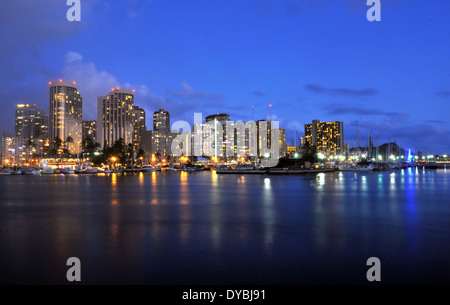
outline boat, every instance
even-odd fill
[[[61,170],[61,173],[67,175],[71,174],[75,174],[75,171],[69,168],[65,168]]]
[[[40,170],[41,174],[54,174],[55,172],[49,165],[45,164],[41,164],[40,166]]]
[[[99,171],[95,168],[89,167],[85,167],[87,168],[84,168],[83,173],[88,174],[95,174]]]
[[[339,165],[338,168],[341,171],[372,171],[376,168],[374,166],[370,164],[371,165],[355,165],[345,166]]]
[[[188,167],[183,167],[182,171],[192,172],[201,171],[205,170],[205,168],[201,166],[186,166]]]
[[[129,173],[134,173],[140,171],[140,170],[132,168],[128,168],[124,169],[124,172]]]
[[[40,175],[40,171],[33,168],[26,168],[28,169],[24,169],[23,172],[24,175]]]
[[[5,169],[1,171],[0,172],[0,176],[11,175],[12,175],[12,171],[9,169]]]
[[[13,170],[12,175],[21,175],[23,173],[22,170],[18,169],[14,171]]]
[[[157,167],[153,167],[150,165],[144,165],[141,167],[141,171],[144,172],[150,172],[157,171],[158,169]]]

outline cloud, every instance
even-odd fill
[[[297,131],[301,130],[303,128],[304,124],[302,124],[297,120],[292,120],[294,121],[289,121],[287,124],[286,128],[289,129],[293,129],[291,130],[297,129]]]
[[[83,98],[83,119],[96,119],[97,115],[97,97],[105,95],[110,92],[112,88],[119,86],[121,85],[114,75],[102,70],[97,69],[96,65],[92,62],[85,62],[82,55],[76,52],[71,51],[66,54],[62,73],[62,77],[64,80],[77,82],[77,87]]]
[[[267,114],[265,119],[268,121],[278,121],[279,123],[279,127],[282,128],[283,128],[283,119],[281,118],[276,114],[272,113],[273,114]]]
[[[326,88],[318,85],[310,84],[305,86],[305,90],[306,89],[311,92],[319,94],[324,94],[332,96],[358,97],[363,97],[372,96],[378,94],[378,90],[371,88],[369,88],[358,90],[347,88]]]
[[[152,122],[152,114],[155,110],[162,109],[168,110],[170,114],[172,123],[176,120],[183,120],[192,121],[194,112],[203,112],[208,111],[214,114],[219,108],[221,112],[232,109],[241,110],[241,107],[236,106],[224,108],[222,101],[223,96],[214,94],[208,92],[196,91],[186,82],[182,83],[180,91],[176,92],[167,89],[167,96],[163,97],[155,94],[149,86],[142,84],[121,83],[115,76],[107,71],[98,69],[95,63],[85,61],[83,56],[79,53],[72,51],[65,55],[63,71],[63,79],[77,82],[77,86],[83,98],[83,119],[96,119],[97,113],[97,97],[104,95],[110,92],[112,88],[119,87],[131,89],[135,89],[135,105],[144,109],[146,113],[147,128],[151,130]],[[205,100],[201,104],[199,100]]]
[[[32,0],[23,0],[19,1],[2,1],[0,12],[0,67],[0,80],[9,82],[16,81],[22,81],[29,78],[31,73],[44,74],[51,73],[40,62],[42,50],[51,43],[59,43],[74,36],[78,33],[85,27],[85,23],[72,23],[67,21],[66,14],[68,7],[65,1],[43,0],[38,1]]]
[[[47,82],[56,75],[50,66],[43,62],[44,54],[48,56],[47,49],[57,49],[67,40],[72,38],[88,26],[88,21],[74,23],[68,22],[66,18],[67,6],[65,1],[43,0],[22,0],[20,1],[2,1],[0,7],[0,98],[3,110],[7,113],[14,113],[15,105],[21,103],[35,104],[48,112],[48,89]],[[14,116],[6,115],[0,121],[1,130],[11,130],[14,126]],[[83,4],[83,16],[86,16],[95,0],[85,0]],[[59,60],[57,53],[53,56]],[[58,72],[58,77],[62,76]]]
[[[439,120],[427,120],[426,123],[433,124],[448,124],[448,122]]]
[[[390,134],[392,139],[399,139],[406,145],[412,148],[416,153],[418,150],[429,153],[449,153],[447,144],[450,140],[450,130],[441,126],[424,122],[425,123],[402,126],[397,126],[394,128],[390,128],[390,130],[386,130],[386,134]]]
[[[243,107],[233,106],[225,107],[224,104],[219,101],[211,100],[208,102],[200,102],[193,99],[189,100],[181,99],[181,100],[170,97],[165,97],[159,96],[152,91],[151,88],[146,85],[133,86],[129,84],[125,84],[124,87],[129,88],[136,88],[135,99],[135,103],[146,111],[147,117],[148,129],[151,129],[153,111],[163,108],[169,112],[171,119],[171,124],[178,120],[184,120],[193,123],[194,114],[195,112],[202,113],[204,117],[213,113],[221,112],[222,113],[234,114],[233,110],[241,110]]]
[[[258,91],[254,91],[253,94],[259,97],[262,97],[266,95],[262,92]]]
[[[107,71],[98,69],[95,63],[85,61],[83,56],[76,52],[70,51],[65,56],[62,78],[68,81],[76,81],[79,90],[83,98],[83,119],[90,120],[95,120],[97,117],[97,97],[105,95],[110,92],[112,88],[118,87],[136,90],[135,95],[135,105],[144,109],[146,113],[146,124],[148,129],[152,129],[152,116],[153,112],[159,109],[164,109],[169,111],[172,123],[176,120],[183,119],[187,120],[193,118],[193,109],[200,106],[196,100],[186,101],[178,101],[169,97],[157,96],[148,85],[142,84],[121,83],[115,76]],[[190,92],[185,85],[186,95]]]
[[[195,91],[193,87],[188,84],[185,80],[181,85],[181,90],[179,91],[175,91],[168,89],[166,92],[170,97],[175,98],[180,98],[186,100],[194,99],[199,100],[221,100],[225,97],[222,95],[214,94],[209,92],[201,91]]]
[[[333,106],[327,106],[329,115],[340,115],[351,114],[355,115],[376,116],[385,116],[395,121],[401,121],[407,119],[410,115],[407,113],[391,112],[373,108],[372,109],[354,108],[341,106],[337,107]]]
[[[447,90],[443,90],[436,93],[436,94],[443,97],[450,97],[450,91]]]
[[[419,149],[423,152],[427,151],[430,153],[449,153],[447,144],[450,140],[450,130],[444,125],[426,122],[404,123],[399,124],[398,122],[377,120],[364,120],[359,121],[360,141],[361,146],[367,145],[367,130],[370,126],[370,132],[375,145],[379,136],[379,144],[396,141],[398,145],[407,150],[411,149],[416,153]],[[344,125],[345,135],[345,142],[350,143],[350,147],[355,146],[356,138],[356,132],[355,121]]]
[[[164,109],[169,112],[172,124],[177,120],[184,120],[189,121],[193,120],[193,113],[192,108],[196,106],[196,101],[185,102],[181,102],[168,98],[159,96],[155,94],[147,87],[145,94],[141,89],[136,89],[135,99],[135,103],[146,111],[147,123],[147,129],[151,130],[152,122],[153,118],[152,117],[153,112],[159,109]],[[146,87],[145,85],[142,87]]]

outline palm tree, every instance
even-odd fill
[[[70,136],[68,136],[65,142],[65,147],[67,150],[67,144],[72,143],[74,142],[73,138]]]
[[[28,163],[28,157],[30,154],[30,150],[29,152],[30,148],[36,147],[35,146],[35,145],[32,139],[28,139],[26,142],[25,147],[26,159],[26,163]]]
[[[317,149],[318,148],[314,145],[310,145],[307,141],[306,144],[304,146],[304,152],[302,158],[304,162],[309,162],[312,164],[318,162]]]
[[[60,148],[62,144],[62,140],[58,137],[56,137],[54,141],[55,146],[58,151],[59,149]]]
[[[142,168],[142,160],[143,160],[145,156],[145,152],[141,146],[138,151],[136,156],[137,160],[140,160],[140,164]]]
[[[134,148],[132,144],[130,142],[127,146],[127,156],[128,162],[127,162],[129,167],[134,168]]]
[[[97,151],[97,150],[100,146],[100,143],[94,141],[91,135],[88,135],[84,141],[83,142],[83,151],[89,154],[91,154]]]
[[[50,151],[51,155],[55,156],[59,155],[60,149],[62,145],[62,141],[59,137],[55,137],[55,138],[53,142],[53,146],[54,148]]]

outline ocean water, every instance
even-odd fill
[[[376,257],[381,260],[381,282],[387,284],[450,284],[450,171],[409,168],[402,171],[357,173],[347,172],[299,176],[218,175],[214,172],[181,172],[93,176],[0,176],[0,284],[67,284],[68,257],[78,257],[81,262],[81,281],[86,284],[245,284],[288,285],[317,284],[366,284],[367,258]]]

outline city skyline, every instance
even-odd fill
[[[158,147],[157,141],[155,141],[155,131],[159,132],[158,124],[157,114],[163,113],[167,114],[165,125],[170,124],[166,127],[161,135],[165,138],[170,138],[169,145],[178,132],[171,134],[172,123],[170,123],[169,113],[167,110],[161,109],[154,111],[153,120],[149,126],[153,125],[153,129],[147,129],[146,117],[145,110],[134,104],[134,97],[136,90],[117,87],[112,89],[107,95],[98,97],[96,120],[87,120],[81,115],[77,114],[76,117],[81,121],[77,123],[76,132],[80,138],[76,143],[81,143],[81,138],[85,139],[85,135],[91,135],[92,139],[100,144],[99,148],[103,149],[102,143],[107,143],[107,146],[111,146],[114,141],[120,138],[123,139],[125,144],[132,144],[136,150],[146,146],[144,139],[144,133],[148,132],[152,143]],[[315,146],[319,152],[327,156],[332,156],[346,154],[350,153],[350,150],[361,149],[366,151],[368,147],[374,145],[374,137],[370,129],[366,144],[364,139],[359,138],[359,126],[357,122],[357,139],[355,145],[351,145],[344,139],[344,122],[340,121],[324,122],[321,120],[312,120],[312,123],[305,123],[303,135],[300,130],[295,130],[297,137],[290,143],[286,141],[286,128],[278,129],[283,132],[283,141],[280,140],[280,147],[284,147],[282,150],[286,151],[287,146],[302,147],[302,142]],[[56,111],[57,105],[53,105],[57,99],[65,104],[69,114],[74,112],[74,108],[80,108],[74,113],[79,113],[82,107],[82,95],[76,87],[77,81],[69,82],[62,79],[57,80],[59,81],[49,82],[50,90],[49,112],[60,113]],[[194,116],[201,115],[204,124],[216,117],[220,118],[224,117],[225,121],[229,121],[229,115],[224,113],[211,114],[204,117],[202,113],[193,113]],[[124,130],[115,132],[109,131],[109,116],[112,119],[122,117],[121,122],[112,123],[111,128],[115,129],[123,125],[130,126]],[[17,124],[21,121],[17,119],[17,112],[24,107],[30,107],[35,109],[37,105],[18,104],[16,111],[16,135],[15,139],[21,134],[17,132]],[[269,121],[273,118],[271,112],[267,119],[260,119],[244,121],[244,123],[252,121],[257,124],[261,121]],[[113,141],[107,141],[104,140],[103,132],[111,133]],[[320,132],[321,136],[313,128],[320,125],[325,129]],[[421,151],[416,149],[413,153],[424,153],[430,155],[428,150]],[[79,105],[72,105],[72,99],[79,99]],[[392,141],[389,139],[384,145],[395,143],[397,144],[396,140]],[[59,96],[61,90],[70,96]],[[379,136],[376,136],[377,145],[381,145],[384,143],[379,143]],[[72,124],[63,123],[62,127],[67,126],[72,126]],[[166,151],[168,145],[164,144],[163,151]],[[52,147],[54,141],[47,139]],[[102,121],[103,128],[96,122]],[[280,149],[280,156],[284,156],[285,154]],[[311,136],[317,137],[317,140],[311,140]],[[42,112],[45,116],[45,110],[37,109]],[[9,135],[8,131],[1,134]],[[160,147],[154,151],[160,152]],[[76,146],[81,148],[81,144],[77,144]],[[49,119],[47,124],[52,125]],[[55,125],[56,131],[60,128]],[[124,108],[123,113],[119,108]],[[63,88],[56,91],[55,88]],[[411,148],[404,151],[411,151]],[[273,106],[269,104],[269,109]],[[59,123],[59,118],[55,116]],[[70,137],[73,133],[68,133]],[[321,140],[321,144],[316,142]],[[335,145],[339,149],[333,148]],[[121,135],[116,133],[124,133]],[[16,144],[17,147],[21,146]]]
[[[214,113],[228,113],[237,120],[247,120],[268,118],[270,111],[268,105],[272,104],[272,118],[285,127],[288,145],[292,143],[295,125],[298,132],[314,119],[345,122],[346,140],[352,148],[356,143],[356,121],[359,126],[361,147],[366,144],[369,125],[373,137],[380,136],[380,143],[397,141],[402,148],[448,154],[450,129],[446,116],[448,112],[449,84],[449,23],[445,13],[450,4],[444,1],[431,2],[425,6],[405,1],[383,4],[383,20],[372,24],[365,19],[366,4],[350,0],[331,4],[308,1],[282,1],[275,3],[208,3],[200,0],[190,4],[179,1],[169,4],[159,1],[135,1],[131,4],[120,1],[113,5],[104,1],[83,1],[82,22],[69,24],[65,18],[66,5],[47,2],[4,3],[1,36],[4,40],[0,92],[1,105],[3,109],[1,131],[12,133],[14,124],[13,112],[17,104],[34,104],[46,110],[47,93],[43,84],[55,79],[74,80],[83,96],[83,119],[92,120],[96,118],[96,98],[114,87],[136,89],[136,101],[148,114],[161,108],[170,110],[172,119],[193,122],[193,112]],[[39,20],[25,18],[33,10],[50,21],[50,27]],[[92,47],[99,36],[104,46],[124,41],[105,53],[102,47]],[[21,50],[16,50],[13,41],[20,42]]]

